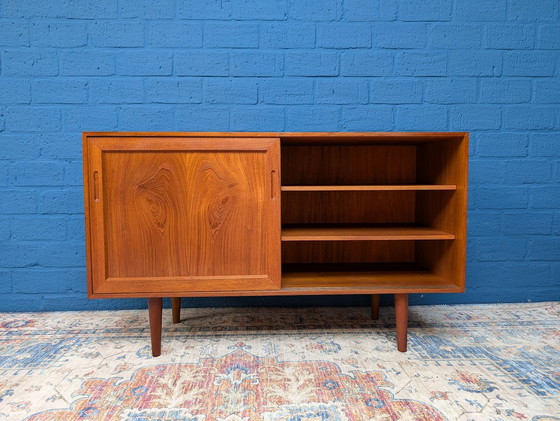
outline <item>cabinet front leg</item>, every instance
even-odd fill
[[[397,345],[398,351],[403,352],[407,352],[407,337],[408,315],[408,294],[395,294],[394,298],[396,317]]]
[[[180,323],[181,302],[181,297],[172,297],[171,299],[172,311],[172,315],[173,323],[175,324]]]
[[[372,294],[371,297],[371,316],[372,320],[378,320],[379,316],[380,295],[381,294]]]
[[[151,339],[152,353],[153,357],[157,357],[161,355],[161,347],[162,325],[162,298],[149,298],[148,301],[149,318],[150,326]]]

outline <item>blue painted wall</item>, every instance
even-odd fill
[[[0,0],[0,310],[39,310],[144,307],[144,300],[88,300],[85,296],[84,243],[80,136],[84,130],[215,131],[471,131],[468,291],[465,295],[413,296],[412,303],[491,302],[560,299],[560,31],[559,0],[121,0]],[[188,305],[311,304],[310,298],[192,299]],[[321,297],[316,303],[365,304],[365,297]]]

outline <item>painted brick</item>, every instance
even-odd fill
[[[85,241],[85,221],[83,215],[75,216],[65,217],[66,225],[66,238],[70,240],[79,241]]]
[[[208,107],[204,108],[198,107],[190,107],[188,108],[177,108],[175,115],[176,124],[178,129],[186,131],[207,131],[211,128],[216,131],[229,131],[229,109],[225,108]]]
[[[477,189],[475,201],[477,208],[482,209],[525,209],[528,205],[528,192],[527,187],[515,186],[500,186],[492,187],[482,186]]]
[[[445,78],[437,78],[426,81],[425,98],[425,102],[440,104],[465,104],[477,102],[477,84],[476,80],[468,79],[459,79],[455,78],[451,79]],[[417,81],[415,85],[420,85]]]
[[[556,20],[558,15],[558,1],[554,0],[540,0],[537,2],[530,0],[511,0],[508,10],[508,19],[516,21],[539,21],[537,22]]]
[[[452,5],[452,1],[448,0],[433,0],[429,1],[419,0],[402,0],[399,4],[398,15],[401,20],[406,21],[447,21],[451,19]]]
[[[149,46],[159,48],[193,48],[202,46],[202,41],[203,27],[201,23],[187,22],[174,22],[165,21],[161,22],[152,22],[149,27]]]
[[[3,0],[0,4],[0,16],[5,17],[20,17],[24,18],[43,17],[64,17],[67,13],[67,5],[65,0],[54,0],[47,2],[39,0],[29,0],[25,1],[15,0]]]
[[[174,17],[175,13],[175,0],[136,0],[130,1],[118,2],[118,13],[119,17],[124,18],[162,19],[170,19]]]
[[[96,21],[90,28],[91,33],[90,34],[93,46],[98,47],[140,47],[144,46],[144,22],[116,21]]]
[[[319,2],[312,0],[289,0],[289,17],[294,20],[334,21],[340,18],[342,14],[342,2],[339,0],[327,0]]]
[[[11,224],[11,219],[7,217],[1,217],[0,215],[0,241],[7,241],[10,239],[12,227]],[[0,271],[0,275],[1,277],[1,273]]]
[[[379,19],[382,21],[393,21],[397,20],[398,14],[398,6],[399,0],[385,0],[379,2]]]
[[[0,46],[16,47],[23,46],[30,46],[30,35],[29,24],[27,21],[15,20],[2,20],[0,23]]]
[[[234,131],[283,131],[285,126],[285,114],[283,108],[274,107],[246,108],[236,107],[231,110],[230,123],[230,129]]]
[[[534,156],[545,157],[560,157],[560,133],[541,133],[537,134],[532,134],[530,140],[530,145],[529,147],[530,155]]]
[[[391,131],[394,127],[393,118],[393,111],[392,107],[383,105],[372,105],[365,107],[345,107],[342,109],[341,124],[344,130],[353,131]]]
[[[345,20],[352,21],[373,21],[378,20],[379,16],[379,9],[380,7],[379,2],[375,1],[351,0],[345,0],[343,3],[343,16]]]
[[[291,53],[287,53],[285,57],[285,72],[286,76],[337,76],[339,71],[339,57],[337,53],[296,52]]]
[[[6,162],[0,162],[0,186],[7,186],[8,184],[8,171],[9,163],[5,161]]]
[[[71,79],[52,78],[48,79],[42,79],[34,80],[32,85],[33,97],[33,103],[48,103],[75,104],[86,103],[88,100],[88,82],[81,80]]]
[[[0,190],[0,214],[8,215],[9,214],[31,214],[37,212],[37,195],[36,191],[19,189],[12,190]]]
[[[480,102],[485,103],[525,103],[531,100],[532,85],[530,80],[510,80],[498,78],[491,78],[489,79],[482,79],[480,82]]]
[[[555,123],[556,109],[553,107],[540,106],[524,105],[518,105],[514,106],[506,107],[504,111],[504,127],[508,129],[525,129],[529,130],[548,129],[554,128]]]
[[[520,157],[527,156],[528,152],[528,146],[529,142],[527,134],[511,133],[483,133],[477,135],[476,139],[477,143],[477,150],[479,155],[483,157]]]
[[[528,260],[540,261],[557,261],[560,254],[560,238],[556,237],[550,238],[542,238],[534,239],[529,241],[528,252],[527,256]]]
[[[528,240],[508,237],[498,237],[494,238],[478,238],[473,242],[472,247],[475,251],[476,260],[481,261],[490,261],[494,262],[523,260],[526,255],[527,249],[527,241]]]
[[[447,130],[448,111],[444,106],[424,105],[422,106],[408,106],[398,107],[396,111],[396,123],[395,127],[397,131],[443,131]]]
[[[62,116],[63,126],[66,130],[75,131],[110,131],[117,128],[117,113],[115,107],[102,106],[88,107],[83,106],[79,107],[66,108],[62,110]]]
[[[0,270],[0,294],[11,294],[13,290],[12,287],[12,271],[6,270]],[[2,310],[5,311],[9,311],[7,310]]]
[[[232,52],[230,56],[230,74],[233,76],[282,76],[284,64],[283,61],[283,55],[275,52]]]
[[[12,50],[3,52],[1,63],[3,76],[54,76],[58,74],[58,58],[56,52],[36,50]]]
[[[538,33],[538,40],[537,44],[539,49],[551,49],[556,50],[560,49],[560,25],[540,25]]]
[[[230,0],[232,4],[232,18],[236,20],[283,20],[287,17],[288,9],[288,0],[271,0],[267,1],[257,0]]]
[[[83,268],[85,264],[85,242],[53,241],[44,245],[41,243],[36,243],[38,247],[37,257],[34,258],[38,265],[49,267],[61,267],[60,263],[64,261],[64,267],[76,267]]]
[[[7,110],[6,115],[6,126],[8,130],[15,131],[25,131],[29,132],[38,131],[48,131],[60,129],[60,111],[58,108],[46,107],[21,107],[12,107]]]
[[[560,78],[557,77],[552,79],[537,79],[535,82],[535,102],[549,104],[556,103],[560,103]]]
[[[426,46],[427,40],[427,32],[426,25],[418,23],[389,23],[382,22],[378,23],[374,23],[372,31],[373,43],[374,46],[384,48],[399,49],[422,48]],[[398,32],[399,36],[395,36]]]
[[[164,131],[174,126],[174,112],[172,106],[124,106],[119,109],[119,129],[123,130],[154,131]]]
[[[323,23],[317,25],[317,46],[325,48],[347,49],[358,48],[367,48],[371,47],[372,32],[369,24],[363,23]]]
[[[67,186],[83,186],[83,169],[81,160],[79,161],[72,161],[64,163],[64,184]]]
[[[31,94],[30,81],[26,79],[14,79],[0,79],[0,104],[23,104],[30,103],[31,99]]]
[[[182,78],[178,79],[162,78],[150,78],[144,81],[146,102],[155,103],[168,103],[172,104],[195,103],[202,103],[202,81],[198,78]]]
[[[436,48],[451,49],[470,49],[479,48],[481,44],[482,34],[482,27],[479,25],[467,25],[442,23],[432,25],[429,31],[429,41],[431,46]]]
[[[177,53],[174,57],[175,74],[182,76],[227,76],[229,72],[229,54],[221,52],[194,51],[187,53]]]
[[[87,22],[72,22],[50,21],[39,21],[31,23],[31,42],[33,46],[42,47],[79,47],[87,45],[88,39]]]
[[[313,104],[313,81],[308,79],[271,79],[269,80],[264,80],[259,83],[259,91],[260,101],[266,104]]]
[[[487,289],[477,291],[476,295],[494,295],[488,302],[492,303],[497,301],[495,294],[493,292],[493,285],[507,285],[507,290],[527,290],[527,283],[530,282],[531,288],[541,288],[546,285],[550,287],[552,279],[550,275],[550,265],[536,262],[521,262],[523,263],[509,262],[498,263],[490,262],[477,263],[473,265],[476,278],[471,279],[481,279],[484,285],[488,285]],[[508,295],[499,294],[500,296],[509,301]],[[540,300],[548,300],[545,294]],[[515,296],[515,294],[509,297]]]
[[[42,158],[53,159],[80,160],[82,149],[79,134],[59,133],[45,133],[47,134],[42,134],[38,137],[34,135],[32,137],[33,145],[36,149],[40,149],[40,155]],[[27,159],[31,159],[28,155]]]
[[[308,106],[310,107],[291,106],[287,108],[286,115],[286,131],[309,131],[314,130],[331,131],[335,131],[339,129],[339,112],[338,108],[332,107]]]
[[[213,104],[256,104],[258,100],[257,82],[253,80],[239,79],[223,79],[214,78],[208,79],[204,82],[204,98],[205,102]]]
[[[210,22],[205,25],[204,30],[204,46],[211,48],[257,48],[259,44],[259,26],[253,23],[237,22]]]
[[[517,212],[515,213],[505,213],[502,218],[503,224],[503,233],[506,235],[544,235],[551,234],[552,230],[554,214],[541,212],[537,213],[533,212]]]
[[[532,25],[506,24],[489,24],[486,28],[486,47],[494,49],[529,49],[533,48],[535,41],[535,27]]]
[[[537,208],[552,209],[558,210],[560,207],[560,187],[556,186],[535,186],[530,188],[531,198],[531,204],[533,208]]]
[[[118,16],[117,2],[113,0],[97,0],[93,2],[89,0],[74,0],[70,1],[65,1],[64,5],[65,7],[65,13],[67,17],[75,19],[89,19],[110,18],[114,18]]]
[[[296,48],[313,48],[315,45],[315,25],[311,23],[307,23],[303,22],[299,23],[277,22],[269,22],[261,24],[261,33],[260,46],[263,48],[283,49]]]
[[[9,172],[11,184],[15,186],[58,186],[63,185],[64,179],[64,166],[62,163],[54,161],[21,161],[11,165]]]
[[[501,113],[499,108],[487,105],[457,105],[451,110],[450,119],[450,126],[452,130],[480,130],[497,129],[501,127]]]
[[[393,69],[393,55],[389,53],[376,53],[357,51],[346,51],[341,56],[341,74],[344,76],[359,76],[363,77],[372,76],[391,76]]]
[[[135,78],[110,79],[106,78],[102,78],[100,79],[95,79],[89,82],[89,90],[90,102],[101,104],[142,103],[144,100],[144,85],[142,80]]]
[[[385,103],[392,104],[421,103],[422,101],[422,90],[423,86],[420,82],[403,79],[397,79],[393,80],[372,80],[370,83],[370,92],[369,99],[370,103],[376,103],[381,104]]]
[[[549,52],[542,52],[536,51],[534,52],[506,52],[504,56],[504,60],[503,75],[508,76],[553,76],[555,71],[556,55]]]
[[[367,81],[350,79],[340,79],[319,79],[316,83],[316,91],[315,95],[317,104],[364,104],[368,103],[368,94],[369,86]]]
[[[449,64],[448,69],[449,75],[458,76],[500,76],[502,73],[502,53],[495,51],[453,51],[449,53]]]
[[[232,9],[232,5],[231,1],[213,0],[202,1],[196,0],[176,0],[176,9],[178,17],[185,19],[228,19],[231,15]]]
[[[38,212],[42,214],[83,214],[83,193],[82,188],[77,188],[51,189],[46,188],[41,191],[38,200]]]
[[[66,224],[66,219],[63,217],[46,217],[42,215],[34,215],[36,216],[15,217],[11,218],[10,223],[12,234],[12,240],[16,241],[53,240],[62,240],[66,238],[66,233],[67,229]]]
[[[397,73],[402,76],[443,76],[447,74],[447,55],[439,53],[411,53],[405,52],[397,56],[396,61]]]
[[[43,269],[27,269],[14,271],[13,278],[13,289],[15,293],[31,294],[46,293],[65,293],[73,291],[84,292],[86,284],[85,279],[85,271],[82,269],[71,269],[67,268],[63,270]]]
[[[114,54],[92,50],[83,50],[79,51],[65,52],[61,54],[61,61],[62,75],[69,76],[102,76],[113,75],[115,72],[115,59]]]
[[[117,56],[117,73],[121,75],[136,76],[160,76],[171,75],[173,67],[172,64],[172,54],[169,52],[155,51],[131,51]]]
[[[492,0],[490,1],[478,1],[474,2],[462,1],[458,1],[454,2],[453,19],[461,21],[501,21],[505,20],[506,16],[507,3],[506,0]]]
[[[499,235],[501,231],[502,216],[500,211],[490,212],[470,211],[468,215],[468,233],[469,237],[491,237]]]
[[[480,185],[497,184],[501,184],[505,182],[507,160],[487,159],[471,159],[469,165],[469,184],[473,186]],[[478,192],[475,191],[474,197],[476,197]]]

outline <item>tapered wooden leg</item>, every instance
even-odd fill
[[[148,304],[150,327],[151,338],[152,352],[153,357],[157,357],[161,355],[162,314],[162,298],[148,298]]]
[[[181,300],[181,298],[179,297],[172,297],[171,299],[172,311],[172,315],[173,323],[180,323]]]
[[[371,316],[372,320],[378,320],[379,316],[379,312],[380,296],[379,294],[372,294],[371,297]]]
[[[394,298],[396,317],[397,345],[398,351],[403,352],[407,352],[407,337],[408,315],[408,294],[395,294]]]

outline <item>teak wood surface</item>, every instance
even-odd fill
[[[180,296],[226,296],[370,294],[373,318],[378,316],[379,294],[395,294],[399,351],[405,351],[409,293],[464,292],[465,286],[468,133],[207,133],[88,132],[83,134],[84,176],[88,294],[91,298],[148,297],[153,353],[159,356],[161,345],[161,297],[172,297],[174,323],[180,321]]]

